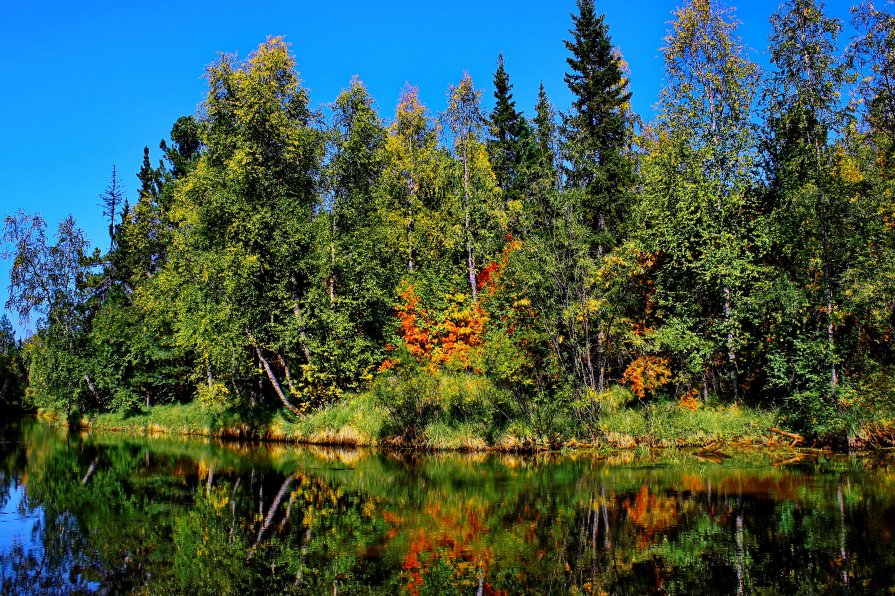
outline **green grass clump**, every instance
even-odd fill
[[[486,438],[488,430],[484,423],[466,422],[452,423],[442,422],[432,422],[426,426],[423,432],[423,442],[426,448],[465,451],[478,451],[487,450],[490,446]]]
[[[193,402],[186,404],[172,404],[155,406],[147,410],[133,413],[123,412],[103,413],[84,419],[83,423],[90,428],[100,430],[125,431],[147,433],[192,435],[243,438],[262,438],[258,433],[264,428],[265,417],[258,414],[251,414],[219,405],[204,405],[198,402]]]
[[[332,403],[321,409],[311,413],[288,426],[297,435],[310,442],[324,444],[355,445],[376,445],[381,437],[386,423],[386,413],[370,394],[351,394],[336,402]]]
[[[735,405],[729,406],[707,405],[694,410],[682,408],[675,402],[660,402],[624,408],[600,417],[595,426],[594,438],[614,446],[629,448],[641,444],[661,447],[705,445],[714,442],[747,441],[760,442],[765,440],[771,427],[778,425],[778,418],[775,412]]]

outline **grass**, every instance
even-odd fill
[[[431,450],[480,451],[530,451],[579,448],[621,450],[652,448],[698,447],[718,443],[764,443],[772,426],[781,426],[776,412],[738,406],[704,406],[696,410],[683,409],[675,402],[635,403],[611,408],[585,424],[566,414],[546,432],[531,421],[519,418],[497,424],[487,416],[487,401],[481,396],[491,394],[493,389],[467,380],[442,378],[430,386],[432,394],[417,396],[424,403],[438,402],[442,397],[440,388],[447,389],[442,408],[430,409],[426,418],[416,421],[418,427],[412,436],[400,432],[391,416],[394,405],[382,403],[391,396],[380,387],[365,393],[348,395],[340,401],[297,419],[277,411],[250,414],[221,406],[211,407],[197,403],[155,406],[146,412],[133,414],[107,413],[83,418],[82,425],[90,429],[155,435],[161,434],[253,439],[328,445],[408,447]],[[458,414],[457,403],[466,403],[466,411],[475,411],[476,415]]]
[[[702,446],[717,442],[763,442],[767,439],[770,428],[779,425],[778,417],[775,412],[739,406],[708,406],[693,410],[679,407],[676,402],[660,402],[642,407],[624,408],[600,418],[596,426],[594,439],[599,445],[626,448],[642,445],[653,447],[683,447]]]
[[[297,420],[287,419],[282,412],[250,414],[220,406],[206,406],[198,403],[162,405],[140,413],[104,413],[85,418],[81,422],[84,427],[94,430],[148,434],[169,434],[314,443],[365,446],[376,445],[384,422],[384,412],[373,405],[369,396],[349,396],[348,398]]]

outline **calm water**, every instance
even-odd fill
[[[93,435],[72,436],[27,419],[0,426],[0,584],[4,593],[106,592],[247,594],[432,593],[498,594],[533,593],[881,593],[895,588],[895,465],[881,459],[813,458],[784,462],[766,454],[716,462],[685,455],[670,461],[629,457],[600,459],[585,455],[526,457],[465,455],[418,456],[364,451]]]

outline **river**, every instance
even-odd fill
[[[500,455],[490,454],[421,454],[105,434],[70,434],[30,418],[0,424],[0,583],[3,593],[46,593],[335,594],[407,594],[880,593],[895,587],[895,459],[754,451],[729,458],[685,453],[602,457],[591,454]]]

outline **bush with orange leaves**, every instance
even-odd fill
[[[622,378],[622,383],[630,385],[632,392],[642,399],[648,394],[668,383],[671,379],[671,372],[668,359],[650,355],[637,358],[628,366]]]
[[[446,294],[447,309],[437,314],[424,307],[414,285],[406,281],[401,284],[398,291],[399,300],[395,308],[398,324],[397,333],[401,340],[401,346],[412,359],[432,370],[442,367],[480,372],[476,367],[475,351],[483,345],[489,316],[485,308],[486,302],[493,301],[500,288],[500,277],[512,254],[520,248],[522,242],[507,234],[505,247],[497,259],[482,268],[477,279],[478,302],[473,302],[466,293]],[[396,356],[386,359],[379,367],[380,372],[391,370],[401,363],[401,358]],[[386,350],[392,352],[397,349],[393,346],[386,346]]]
[[[699,391],[696,389],[690,389],[679,398],[678,403],[679,408],[694,411],[700,408],[701,404],[699,397]]]
[[[487,316],[480,303],[472,303],[465,294],[448,295],[448,308],[439,316],[434,315],[420,304],[420,298],[412,284],[406,283],[399,288],[399,301],[395,308],[398,321],[398,334],[409,356],[432,369],[444,366],[468,370],[472,365],[472,351],[483,343]],[[388,358],[380,365],[380,371],[390,370],[399,364],[400,358]]]
[[[396,313],[399,323],[398,332],[410,354],[419,360],[429,359],[434,345],[433,340],[427,328],[431,326],[430,316],[426,310],[419,305],[420,298],[416,293],[413,285],[405,283],[399,289],[400,302],[396,306]]]
[[[513,238],[512,234],[506,234],[506,244],[502,250],[499,258],[482,268],[477,277],[477,290],[486,297],[494,296],[500,287],[500,279],[504,269],[507,265],[512,254],[518,250],[522,245],[521,241]]]
[[[451,301],[442,321],[437,328],[437,344],[432,351],[430,362],[435,366],[442,365],[469,369],[471,365],[471,351],[482,344],[487,316],[480,303],[476,304],[472,303],[466,304],[466,295],[458,294],[450,297]]]

